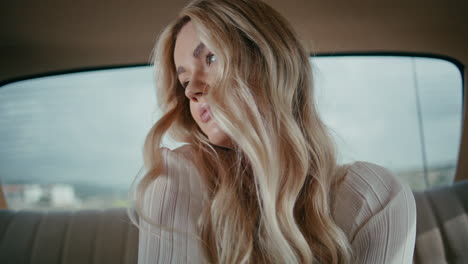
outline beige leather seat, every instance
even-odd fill
[[[84,264],[88,263],[103,264],[133,264],[137,263],[138,229],[131,223],[127,217],[125,209],[111,209],[107,210],[94,210],[50,212],[0,210],[0,263],[5,264],[57,264],[61,263],[74,264]]]
[[[125,209],[109,209],[107,210],[97,210],[54,212],[0,210],[0,263],[31,264],[79,263],[114,264],[118,263],[131,264],[137,263],[138,231],[131,223],[127,217]],[[415,263],[468,263],[468,181],[463,181],[452,186],[414,193],[417,205],[418,222],[415,255]]]
[[[417,235],[415,253],[414,257],[415,263],[443,263],[464,264],[468,263],[468,181],[462,181],[451,186],[429,190],[424,192],[415,192],[414,194],[417,205]]]

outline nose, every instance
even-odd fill
[[[190,99],[191,101],[198,102],[202,96],[206,95],[207,94],[208,86],[206,82],[201,79],[195,78],[193,78],[186,87],[185,92],[186,97]]]

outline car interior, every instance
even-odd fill
[[[44,0],[40,1],[3,1],[0,5],[0,181],[0,263],[138,263],[138,230],[127,217],[127,209],[131,204],[128,192],[138,175],[142,162],[142,149],[144,137],[159,115],[154,90],[151,56],[156,39],[164,27],[175,18],[188,1],[114,1],[100,2],[85,0],[72,2]],[[468,263],[468,122],[465,104],[468,70],[468,1],[457,0],[443,1],[402,0],[384,1],[264,0],[288,19],[310,53],[318,104],[326,124],[333,130],[342,162],[365,160],[387,167],[412,188],[417,207],[417,232],[413,263]],[[180,144],[167,139],[167,146],[173,148]]]

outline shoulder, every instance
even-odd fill
[[[166,147],[162,147],[160,148],[162,155],[163,160],[165,164],[166,169],[166,173],[171,173],[171,171],[176,172],[181,170],[185,170],[187,169],[192,170],[194,165],[192,160],[194,153],[193,147],[187,144],[172,150]]]
[[[194,150],[192,146],[188,145],[185,145],[173,150],[163,147],[161,148],[162,156],[165,168],[162,175],[158,176],[154,182],[155,186],[168,183],[177,185],[179,190],[189,191],[193,193],[200,193],[201,187],[202,186],[200,174],[193,161]]]
[[[353,194],[361,196],[363,198],[371,205],[379,207],[384,205],[386,200],[400,192],[405,190],[406,184],[402,183],[393,172],[388,169],[373,163],[359,161],[349,165],[347,174],[343,182],[339,188],[341,192],[346,191]]]
[[[194,154],[195,156],[195,151],[193,147],[189,144],[188,144],[181,146],[173,150],[173,152],[179,156],[180,158],[189,160],[191,161],[193,157]]]
[[[333,213],[334,218],[336,222],[348,236],[351,241],[356,232],[370,219],[374,216],[384,211],[397,210],[401,210],[401,213],[408,214],[415,210],[415,203],[411,190],[407,184],[401,182],[392,171],[386,168],[369,162],[356,162],[348,166],[348,171],[343,182],[337,188],[335,194],[335,203]]]

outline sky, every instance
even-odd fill
[[[128,187],[142,165],[142,149],[146,134],[161,115],[156,102],[152,67],[143,66],[91,72],[84,72],[26,80],[0,87],[0,180],[4,183],[25,182],[52,183],[85,182]],[[422,151],[421,130],[424,135],[424,145],[429,166],[456,165],[461,132],[462,102],[462,81],[460,72],[456,66],[449,62],[431,58],[334,56],[311,58],[315,83],[315,100],[322,118],[329,127],[339,150],[340,162],[345,163],[357,160],[370,161],[397,171],[422,169]],[[166,138],[163,145],[173,148],[181,145]],[[422,119],[418,120],[417,94],[418,92]]]

